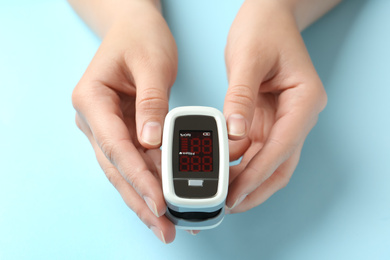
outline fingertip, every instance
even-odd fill
[[[155,235],[159,240],[165,244],[167,244],[167,242],[165,238],[165,236],[161,229],[155,226],[153,226],[150,228]]]
[[[158,211],[157,206],[154,200],[146,196],[144,196],[144,199],[148,207],[151,211],[156,217],[160,217],[161,216]]]
[[[247,120],[240,114],[232,114],[228,116],[227,121],[227,127],[229,138],[229,139],[234,140],[240,140],[244,138],[246,136],[247,132]]]
[[[187,230],[185,231],[194,236],[195,236],[201,231],[199,230]]]
[[[141,144],[146,148],[158,148],[161,144],[162,131],[162,127],[160,123],[158,122],[146,122],[143,127],[141,133]]]
[[[168,244],[174,241],[176,234],[176,230],[174,224],[164,216],[160,218],[150,226],[151,231],[152,230],[156,237],[160,239],[160,241],[164,243],[164,244]]]
[[[192,235],[196,235],[201,232],[199,231],[201,230],[192,230]]]
[[[230,209],[225,205],[225,210],[224,208],[225,214],[226,215],[228,215],[232,213]]]
[[[166,222],[162,229],[163,231],[164,236],[165,240],[165,244],[168,244],[173,242],[175,238],[176,234],[176,230],[174,225],[166,218],[164,218],[164,223],[166,220]]]
[[[229,212],[236,207],[241,203],[244,201],[248,194],[243,194],[234,199],[230,199],[226,204],[227,208],[228,208]]]
[[[228,195],[227,199],[226,200],[226,209],[231,210],[233,205],[234,205],[234,200],[231,195]]]
[[[155,216],[159,218],[159,217],[163,216],[166,212],[167,207],[164,200],[159,196],[153,196],[153,194],[150,195],[152,196],[145,196],[143,197],[145,202],[150,210]],[[153,199],[150,197],[154,197],[158,199]],[[154,195],[156,195],[155,193]]]
[[[167,208],[166,203],[165,205],[165,201],[164,203],[160,203],[161,206],[156,208],[160,208],[156,211],[158,212],[158,217],[164,216],[166,212]]]
[[[165,244],[169,244],[173,242],[175,238],[175,232],[173,233],[168,233],[166,236],[165,240]]]

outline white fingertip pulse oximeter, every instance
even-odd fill
[[[190,230],[198,230],[214,228],[221,223],[224,217],[225,201],[227,196],[229,173],[229,161],[228,138],[225,118],[219,110],[209,107],[188,106],[176,108],[170,111],[166,117],[164,127],[162,149],[162,174],[163,192],[167,207],[166,216],[179,228]]]

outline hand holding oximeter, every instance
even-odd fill
[[[162,150],[162,177],[164,198],[168,207],[166,215],[178,228],[198,230],[214,228],[222,222],[224,215],[225,202],[227,194],[229,173],[229,162],[228,139],[225,119],[221,112],[214,108],[208,107],[193,107],[178,107],[169,112],[165,119]]]

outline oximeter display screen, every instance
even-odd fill
[[[212,131],[186,130],[179,130],[179,172],[213,172],[213,140]]]

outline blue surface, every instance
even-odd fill
[[[390,1],[382,0],[361,1],[347,0],[303,33],[307,45],[315,65],[328,93],[329,102],[318,123],[308,137],[303,150],[301,160],[288,186],[260,206],[246,213],[227,216],[220,227],[194,236],[178,230],[175,242],[164,246],[126,206],[100,170],[88,141],[75,126],[70,96],[73,88],[83,73],[97,48],[99,41],[64,2],[36,0],[32,1],[0,1],[0,146],[0,259],[243,259],[390,259],[390,157],[389,118],[390,106],[389,47]],[[224,45],[229,27],[242,1],[185,1],[163,0],[165,13],[179,48],[179,74],[172,92],[171,107],[182,105],[210,105],[222,109],[224,95],[227,85],[223,56]],[[190,94],[191,100],[183,99]]]

